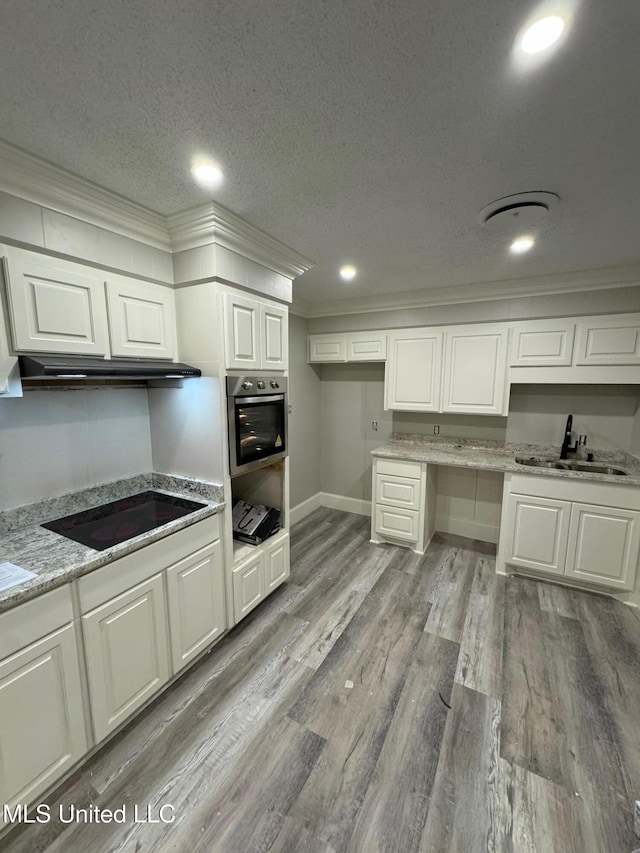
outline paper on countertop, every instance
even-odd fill
[[[36,574],[9,562],[0,562],[0,592],[12,587],[18,585],[36,577]]]

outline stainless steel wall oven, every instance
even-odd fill
[[[279,376],[245,376],[227,378],[228,421],[230,473],[232,477],[261,467],[287,456],[287,431],[288,412],[287,403],[287,378]]]

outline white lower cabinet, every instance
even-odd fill
[[[273,541],[269,540],[256,548],[255,552],[235,565],[232,572],[233,580],[234,618],[236,624],[244,617],[278,586],[288,578],[290,573],[289,534],[285,532],[278,535]]]
[[[509,564],[560,575],[564,575],[566,558],[569,526],[570,502],[512,494],[509,497],[509,523],[507,527],[508,545],[507,544]]]
[[[435,528],[435,488],[432,468],[425,463],[374,457],[372,491],[373,495],[371,541],[375,543],[388,542],[405,545],[420,553],[424,553]]]
[[[76,638],[69,587],[63,587],[2,614],[0,620],[0,802],[12,808],[17,804],[31,802],[71,769],[87,750],[87,744]]]
[[[574,504],[571,509],[571,515],[566,572],[567,576],[590,583],[596,583],[625,590],[633,588],[640,549],[640,512],[597,506]]]
[[[159,573],[83,616],[83,627],[92,710],[96,740],[100,741],[113,730],[135,710],[151,698],[168,679],[170,673],[168,656],[164,588],[162,577]]]
[[[506,476],[498,564],[561,577],[566,580],[624,591],[633,589],[640,555],[640,497],[636,488],[604,483],[557,478],[512,475]]]
[[[173,671],[178,672],[226,630],[226,615],[222,553],[219,541],[188,557],[167,569],[167,586]]]

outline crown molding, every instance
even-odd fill
[[[552,275],[434,288],[422,291],[414,291],[330,301],[312,302],[294,297],[290,311],[308,319],[321,317],[406,309],[414,309],[453,304],[539,296],[624,287],[640,286],[640,264],[627,266],[579,271]]]
[[[25,200],[166,251],[170,251],[170,242],[165,217],[108,190],[5,142],[0,139],[0,190]]]
[[[166,217],[171,241],[172,251],[177,252],[213,244],[219,245],[267,267],[284,276],[293,279],[312,267],[313,263],[301,254],[274,238],[217,203],[208,204]]]

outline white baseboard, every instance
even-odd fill
[[[291,508],[289,513],[290,525],[302,520],[322,505],[320,499],[322,493],[319,492],[302,502]]]
[[[320,492],[320,505],[333,509],[354,513],[371,517],[371,503],[372,502],[324,492]]]
[[[435,524],[436,531],[445,533],[449,533],[481,541],[497,544],[499,539],[499,526],[483,524],[470,519],[457,518],[441,516],[437,516]]]

